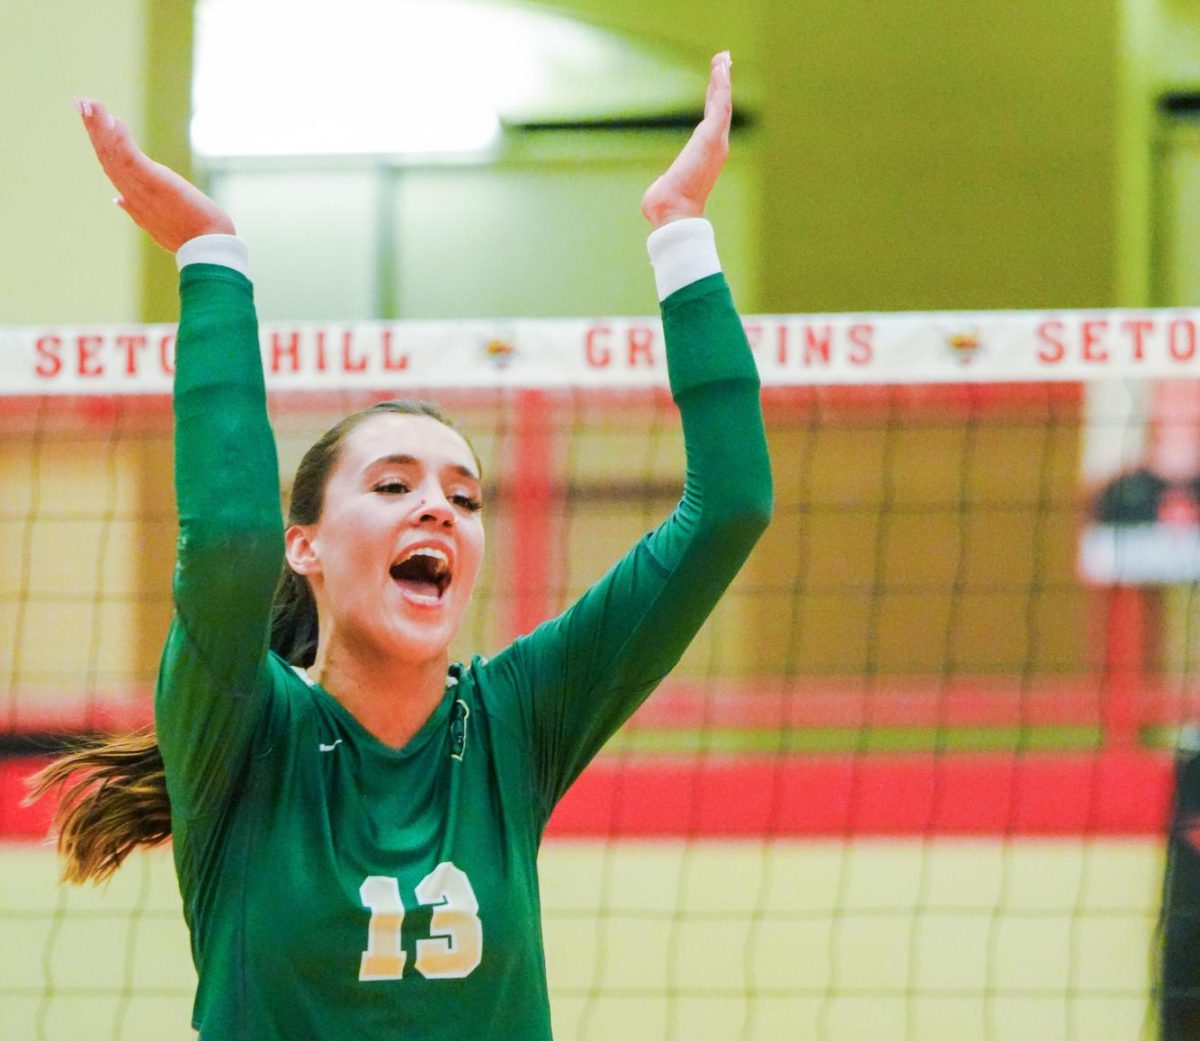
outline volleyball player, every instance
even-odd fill
[[[447,647],[461,624],[484,551],[480,467],[468,443],[431,407],[392,403],[351,415],[317,442],[299,465],[286,529],[278,513],[278,467],[267,416],[255,314],[244,252],[228,216],[194,187],[140,153],[124,125],[97,102],[80,102],[83,122],[123,209],[180,262],[181,305],[174,398],[179,538],[172,621],[156,691],[156,735],[114,740],[66,758],[43,774],[41,788],[61,786],[60,837],[70,879],[105,877],[133,847],[170,835],[199,981],[193,1019],[203,1041],[404,1038],[547,1038],[550,1033],[536,862],[542,832],[557,801],[599,748],[671,669],[745,559],[769,519],[772,492],[754,365],[701,213],[728,151],[731,97],[728,54],[713,59],[703,120],[674,163],[642,198],[664,323],[672,392],[681,410],[687,455],[686,487],[677,509],[565,612],[491,658],[450,665]]]

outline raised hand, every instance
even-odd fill
[[[102,168],[118,192],[117,204],[160,245],[173,252],[190,239],[200,235],[213,233],[236,234],[233,222],[225,212],[202,192],[172,170],[148,158],[138,147],[125,123],[108,112],[103,104],[91,99],[77,99],[75,103]]]
[[[716,55],[712,60],[703,118],[680,153],[665,173],[648,188],[642,199],[642,212],[655,228],[674,220],[702,215],[709,195],[717,180],[729,152],[729,133],[732,114],[732,96],[730,72],[731,58],[728,51]]]

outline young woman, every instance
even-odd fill
[[[251,286],[231,221],[210,199],[138,151],[125,127],[96,102],[79,103],[84,125],[126,212],[180,260],[182,302],[175,387],[176,479],[180,524],[172,622],[156,691],[156,739],[84,751],[49,769],[42,786],[66,785],[59,830],[71,877],[104,877],[133,846],[170,835],[199,979],[193,1022],[203,1041],[402,1038],[544,1039],[551,1036],[535,861],[543,829],[555,804],[598,749],[671,669],[748,554],[770,517],[771,485],[755,368],[701,213],[727,153],[731,102],[728,54],[714,58],[703,120],[671,168],[646,191],[642,210],[655,228],[649,244],[663,310],[672,391],[681,411],[687,452],[686,488],[678,508],[565,613],[491,658],[450,665],[447,650],[467,608],[484,549],[479,465],[464,438],[429,407],[390,403],[350,416],[321,439],[300,464],[286,530],[278,516],[278,471],[267,414]]]

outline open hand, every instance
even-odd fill
[[[150,159],[139,149],[125,123],[108,112],[103,104],[91,99],[77,99],[75,103],[102,168],[118,192],[117,204],[160,245],[173,252],[190,239],[200,235],[213,233],[236,234],[233,222],[216,203],[174,171]]]
[[[731,59],[728,51],[716,55],[712,60],[703,118],[680,153],[665,173],[648,188],[642,199],[642,212],[655,228],[673,220],[702,216],[709,194],[715,184],[729,152],[729,134],[732,115],[732,97],[730,71]]]

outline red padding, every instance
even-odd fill
[[[553,837],[677,838],[896,836],[1154,836],[1164,834],[1171,796],[1172,766],[1167,754],[1132,750],[1089,754],[899,756],[883,755],[679,760],[602,758],[591,766],[567,794],[552,817],[547,834]],[[26,808],[24,779],[47,761],[41,757],[0,760],[0,838],[44,838],[54,809],[48,799]]]
[[[1170,757],[1159,753],[1127,751],[1091,754],[899,756],[895,755],[790,757],[777,759],[729,759],[684,763],[599,761],[589,768],[558,806],[547,833],[558,836],[729,837],[934,836],[1158,835],[1165,830],[1172,782]]]
[[[44,757],[19,757],[0,760],[0,838],[44,839],[48,834],[54,809],[53,800],[48,798],[40,800],[31,806],[23,805],[29,790],[24,780],[51,760]]]

